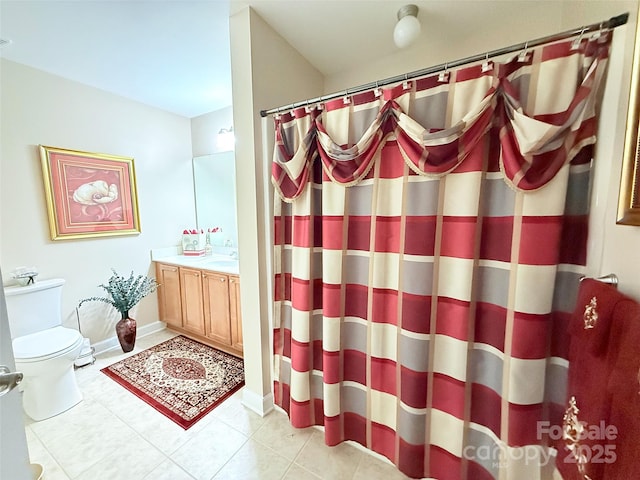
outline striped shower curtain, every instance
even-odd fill
[[[350,439],[385,456],[409,477],[447,479],[547,478],[554,461],[544,425],[562,425],[567,377],[567,326],[586,258],[590,171],[597,124],[597,103],[606,68],[611,32],[600,32],[594,36],[537,47],[499,63],[487,62],[277,115],[272,179],[276,194],[274,209],[274,396],[296,428],[322,424],[328,446]]]

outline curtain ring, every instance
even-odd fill
[[[484,74],[485,73],[492,70],[493,68],[493,66],[491,62],[489,62],[489,52],[487,52],[486,51],[485,60],[482,65],[481,70]]]
[[[379,83],[377,79],[375,82],[374,96],[377,98],[381,96],[382,94],[382,92],[379,86]]]
[[[345,91],[345,93],[343,99],[343,104],[345,105],[349,105],[351,102],[351,100],[349,96],[349,90],[348,87]]]
[[[445,62],[445,64],[444,71],[440,72],[438,76],[438,82],[448,82],[449,79],[448,62]]]
[[[402,86],[403,90],[408,90],[410,87],[408,79],[408,73],[405,73],[404,76],[404,81]]]
[[[596,40],[601,38],[605,32],[604,26],[604,22],[601,22],[599,26],[599,27],[598,31],[594,33],[594,34],[591,38],[592,40]]]
[[[575,50],[579,49],[585,32],[587,27],[583,26],[580,33],[578,38],[573,41],[571,48],[571,50]]]
[[[525,44],[523,51],[518,55],[518,61],[522,63],[528,62],[530,56],[528,50],[528,41],[526,41]]]

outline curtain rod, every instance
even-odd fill
[[[604,29],[612,29],[627,23],[629,16],[628,12],[601,22],[595,23],[578,28],[505,47],[434,66],[372,82],[330,94],[278,107],[260,111],[261,118],[272,114],[316,103],[320,103],[337,98],[367,91],[387,85],[426,76],[447,69],[503,55],[536,46]]]

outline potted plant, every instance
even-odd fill
[[[141,300],[146,296],[152,293],[157,289],[158,285],[155,279],[142,275],[134,276],[133,270],[128,278],[121,276],[112,268],[113,275],[109,278],[108,283],[99,285],[103,289],[108,293],[108,297],[92,297],[81,300],[78,306],[79,307],[86,302],[94,301],[98,301],[106,303],[114,307],[121,315],[121,320],[116,323],[116,333],[123,352],[129,352],[134,348],[136,337],[136,321],[129,316],[129,311]]]

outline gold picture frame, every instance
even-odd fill
[[[616,224],[640,226],[640,95],[640,21],[636,26],[636,30],[631,79],[631,86],[625,136],[619,197]]]
[[[134,165],[133,158],[104,154],[79,151],[39,145],[51,239],[56,240],[88,238],[137,234],[141,233],[140,226]]]

